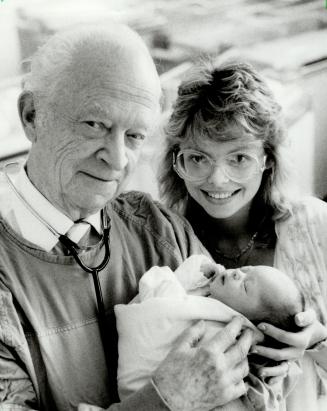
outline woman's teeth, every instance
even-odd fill
[[[208,193],[206,194],[210,197],[217,199],[225,199],[231,197],[233,194],[233,192],[215,193],[206,192]]]

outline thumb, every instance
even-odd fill
[[[308,309],[308,310],[301,312],[295,315],[295,323],[300,327],[305,327],[314,323],[316,319],[316,315],[315,311],[311,308]]]
[[[196,323],[184,331],[178,339],[177,344],[177,349],[183,351],[188,350],[191,348],[196,348],[199,343],[202,339],[205,333],[206,328],[205,321],[201,320]]]

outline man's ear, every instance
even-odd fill
[[[36,114],[35,110],[34,97],[33,93],[28,91],[23,91],[20,95],[18,101],[18,109],[21,122],[26,135],[29,140],[33,143],[36,141],[35,118],[35,114]]]

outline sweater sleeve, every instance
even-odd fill
[[[154,411],[152,410],[160,411],[165,411],[170,410],[164,403],[152,384],[148,382],[148,384],[138,391],[130,395],[126,399],[119,403],[113,404],[106,411]],[[105,411],[105,409],[94,405],[88,404],[82,404],[78,405],[78,411]]]
[[[161,411],[166,411],[170,409],[165,405],[163,401],[151,383],[149,383],[138,391],[128,397],[119,404],[114,404],[110,406],[108,410],[113,411],[132,411],[136,410],[141,411],[150,411],[154,410]]]
[[[10,293],[0,288],[0,405],[0,410],[29,410],[38,408],[36,395],[33,383],[27,371],[29,359],[28,349],[17,313],[12,302],[12,297]]]
[[[320,265],[319,275],[322,277],[319,280],[323,301],[323,306],[321,310],[323,314],[321,319],[326,327],[327,325],[327,223],[327,204],[324,202],[314,198],[311,198],[309,210],[310,214],[310,232],[312,241],[316,249],[316,257],[317,261]],[[327,339],[320,342],[310,349],[306,351],[311,357],[322,369],[318,370],[318,373],[325,382],[325,392],[327,392]]]
[[[29,373],[30,363],[29,352],[20,321],[12,300],[12,295],[4,288],[0,288],[0,411],[35,411],[39,409],[35,386]],[[139,391],[131,395],[120,403],[116,404],[112,404],[109,408],[110,411],[124,411],[135,410],[144,411],[156,409],[157,410],[167,411],[168,409],[153,386],[149,383]],[[94,406],[86,406],[91,410],[101,410],[101,408]]]
[[[208,251],[195,234],[191,225],[184,216],[180,215],[175,212],[173,212],[166,207],[159,203],[154,202],[154,206],[156,206],[161,216],[162,221],[166,222],[160,224],[161,236],[164,237],[169,238],[171,243],[175,244],[175,252],[178,257],[180,264],[190,256],[196,254],[202,254],[207,256],[211,256]],[[155,227],[157,224],[152,220],[148,220],[149,225],[153,225]],[[156,213],[151,213],[152,217]]]

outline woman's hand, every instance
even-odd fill
[[[290,361],[297,360],[302,358],[306,349],[325,339],[327,336],[327,328],[317,320],[314,310],[310,309],[295,315],[295,322],[298,326],[304,328],[298,332],[291,332],[285,331],[266,323],[262,323],[257,326],[259,330],[278,341],[288,345],[284,348],[278,349],[257,345],[250,351],[267,358],[272,359],[282,363],[274,367],[263,367],[260,371],[260,375],[264,377],[274,377],[271,382],[275,382],[276,379],[284,378],[288,371],[290,363]]]
[[[290,368],[291,362],[289,361],[283,361],[277,365],[266,367],[258,364],[252,363],[250,359],[249,361],[251,364],[252,373],[254,369],[254,375],[256,375],[270,385],[276,384],[278,382],[284,379],[288,374]]]

